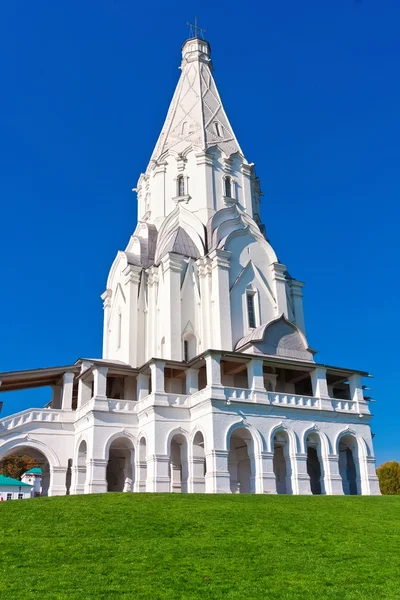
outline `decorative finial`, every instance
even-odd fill
[[[197,25],[198,20],[197,15],[194,19],[194,24],[187,22],[187,24],[189,27],[189,36],[191,37],[204,39],[204,35],[202,34],[206,32],[206,30],[201,28]]]

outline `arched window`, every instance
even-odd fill
[[[180,175],[177,180],[177,189],[178,187],[177,194],[180,198],[181,197],[185,195],[185,186],[184,177],[181,175]]]
[[[183,358],[185,362],[187,362],[196,356],[197,352],[197,340],[195,335],[191,333],[185,333],[183,340]]]
[[[225,177],[225,195],[227,198],[231,198],[232,196],[232,182],[230,177]]]

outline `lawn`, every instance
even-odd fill
[[[142,494],[115,494],[45,498],[0,503],[0,598],[89,598],[182,599],[319,599],[359,599],[400,598],[400,497],[358,497]]]

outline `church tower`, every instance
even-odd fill
[[[302,283],[292,278],[271,247],[260,219],[260,186],[253,164],[246,159],[228,119],[214,81],[210,44],[197,36],[186,41],[182,50],[181,74],[161,132],[147,168],[137,181],[138,222],[125,250],[118,253],[111,268],[104,294],[104,330],[102,359],[80,359],[71,365],[5,373],[0,373],[0,391],[53,386],[52,400],[45,408],[29,409],[0,420],[0,457],[15,453],[28,454],[44,467],[40,485],[42,495],[94,493],[111,491],[154,492],[291,494],[379,494],[370,422],[372,417],[363,382],[368,372],[317,363],[306,339],[302,303]]]
[[[137,368],[153,357],[185,362],[208,349],[232,351],[245,349],[250,341],[262,340],[266,325],[280,319],[279,327],[291,336],[300,356],[312,357],[305,341],[302,299],[302,284],[289,276],[286,266],[280,263],[266,236],[260,220],[260,184],[253,165],[245,158],[225,111],[213,77],[210,44],[203,39],[195,37],[186,41],[182,49],[181,74],[161,132],[145,173],[141,173],[137,186],[138,224],[124,252],[119,252],[112,266],[104,295],[104,328],[103,359],[123,361]]]

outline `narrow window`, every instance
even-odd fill
[[[189,342],[188,340],[184,340],[184,361],[187,362],[189,361]]]
[[[7,493],[7,501],[12,500],[12,493]]]
[[[22,493],[18,493],[18,499],[23,499],[23,494]]]
[[[178,196],[181,197],[185,195],[185,191],[184,178],[181,174],[178,178]]]
[[[256,322],[255,307],[254,298],[255,294],[253,293],[247,293],[247,304],[248,318],[248,322],[249,328],[255,328],[256,326]]]
[[[231,179],[230,177],[226,177],[225,180],[225,195],[227,198],[231,198],[232,196],[232,192]]]
[[[117,348],[120,348],[121,346],[122,334],[122,314],[120,311],[118,314],[118,322],[117,341]]]
[[[222,137],[222,127],[220,123],[216,122],[215,121],[214,126],[216,134],[218,137]]]

